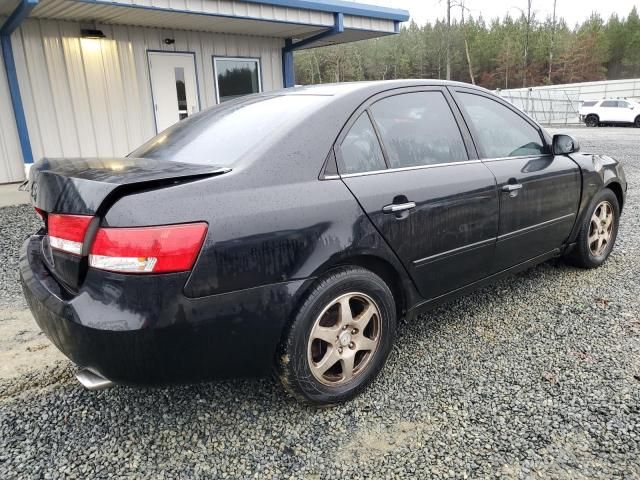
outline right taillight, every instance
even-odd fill
[[[146,227],[107,227],[98,229],[89,253],[89,265],[94,268],[115,272],[130,273],[161,273],[187,271],[191,270],[200,251],[207,231],[207,223],[196,223]]]

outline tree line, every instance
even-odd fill
[[[512,18],[508,13],[504,18],[487,21],[481,16],[473,18],[462,0],[452,3],[448,0],[451,9],[462,12],[460,20],[440,20],[420,26],[413,22],[402,28],[398,35],[327,47],[298,51],[295,56],[296,84],[309,84],[348,81],[408,78],[447,78],[448,64],[451,79],[477,84],[490,89],[501,89],[576,82],[640,77],[640,18],[636,7],[625,17],[612,16],[606,21],[596,12],[583,22],[572,27],[562,18],[554,18],[555,14],[544,19],[538,19],[532,7],[532,0],[526,0],[520,15]]]

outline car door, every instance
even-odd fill
[[[601,122],[618,122],[617,118],[619,117],[620,110],[618,107],[618,102],[615,100],[606,100],[601,102],[599,109],[598,115]]]
[[[554,156],[540,128],[523,114],[511,106],[489,94],[474,90],[455,87],[455,100],[460,107],[470,129],[480,157],[496,177],[500,204],[500,218],[494,272],[500,271],[547,253],[561,246],[569,235],[573,227],[581,193],[581,174],[578,165],[568,156]]]
[[[336,156],[341,177],[384,238],[394,250],[411,276],[423,298],[433,298],[485,277],[490,273],[498,227],[498,196],[493,174],[475,155],[468,131],[459,129],[460,114],[451,110],[451,98],[445,88],[402,90],[376,97],[358,110],[336,144]]]
[[[632,104],[626,101],[622,100],[618,100],[617,103],[618,107],[616,117],[620,120],[616,120],[616,122],[627,123],[633,123],[637,114]]]

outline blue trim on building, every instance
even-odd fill
[[[304,47],[318,41],[344,32],[344,13],[334,13],[334,26],[330,29],[320,33],[297,42],[293,43],[292,39],[285,39],[285,46],[282,51],[283,77],[284,88],[289,88],[295,86],[295,75],[293,55],[293,51]]]
[[[293,43],[292,39],[285,39],[285,46],[282,50],[282,57],[283,79],[283,87],[288,88],[295,86],[295,73],[294,66]]]
[[[38,4],[39,0],[21,0],[17,7],[7,19],[0,29],[0,35],[9,35],[15,31],[29,14],[34,7]]]
[[[13,52],[11,39],[11,35],[23,22],[28,16],[32,9],[38,4],[39,0],[22,0],[0,29],[0,39],[9,90],[24,163],[29,164],[33,163],[33,157],[19,85]]]

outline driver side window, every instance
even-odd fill
[[[546,154],[547,150],[544,145],[539,131],[513,111],[497,102],[486,97],[470,93],[458,92],[458,97],[461,101],[461,106],[472,123],[475,132],[474,136],[479,145],[481,157],[486,159]]]

